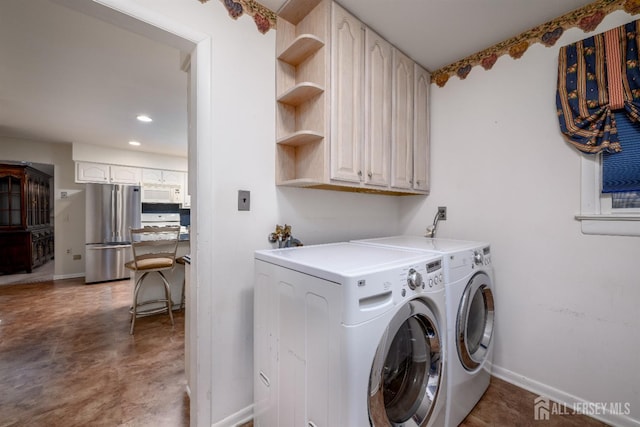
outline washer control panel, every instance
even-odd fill
[[[489,246],[475,250],[474,249],[473,259],[475,266],[487,266],[491,264],[491,260],[490,247]]]
[[[423,291],[434,290],[443,287],[443,274],[442,261],[441,257],[436,259],[432,259],[423,263],[414,265],[403,271],[403,285],[401,289],[401,296],[404,297],[410,293],[415,294]]]

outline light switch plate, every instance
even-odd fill
[[[238,190],[238,210],[241,211],[249,211],[250,209],[250,191],[246,190]]]

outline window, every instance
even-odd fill
[[[640,19],[560,48],[558,64],[558,84],[556,100],[560,128],[567,141],[582,152],[581,213],[575,217],[582,221],[582,231],[587,234],[628,235],[640,236],[640,46],[638,36],[640,32]]]
[[[640,208],[614,208],[611,194],[601,193],[601,155],[592,155],[582,154],[581,203],[581,213],[575,217],[582,222],[582,233],[589,234],[620,235],[640,236]]]

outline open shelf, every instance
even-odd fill
[[[287,135],[277,140],[277,144],[283,145],[294,146],[298,146],[312,143],[321,140],[325,137],[323,135],[317,132],[313,131],[301,130],[289,135]]]
[[[318,185],[322,185],[322,183],[316,180],[307,178],[302,178],[298,179],[293,179],[284,181],[278,184],[280,185],[292,187],[301,187],[299,188],[318,186]]]
[[[278,97],[277,101],[286,104],[293,106],[297,106],[305,102],[324,91],[324,89],[319,85],[309,82],[301,82],[288,90]]]
[[[277,58],[291,65],[295,66],[299,64],[324,46],[324,42],[317,36],[310,34],[302,34],[295,39]]]

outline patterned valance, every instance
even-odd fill
[[[621,151],[615,112],[625,114],[633,122],[640,121],[640,62],[638,58],[640,21],[634,21],[625,25],[563,47],[559,51],[557,96],[556,101],[560,127],[568,142],[581,151],[588,153],[597,153],[602,151],[613,152]]]
[[[491,69],[500,56],[508,54],[515,59],[519,59],[533,43],[541,43],[547,47],[553,46],[567,29],[577,27],[586,32],[594,31],[607,14],[622,9],[631,14],[640,13],[640,0],[597,0],[592,3],[532,29],[477,53],[437,70],[432,73],[432,79],[439,87],[443,87],[452,75],[456,75],[461,79],[465,79],[474,66],[480,65],[486,70]]]
[[[220,0],[226,8],[230,16],[234,19],[236,19],[246,13],[253,18],[258,30],[263,34],[271,29],[276,27],[277,16],[274,12],[254,0]],[[202,3],[205,3],[209,0],[198,0]]]

